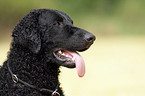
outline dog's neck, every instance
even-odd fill
[[[9,55],[9,61],[9,65],[13,73],[17,75],[17,77],[24,81],[41,88],[46,88],[51,89],[52,87],[52,90],[56,87],[58,83],[59,67],[57,64],[52,64],[51,59],[48,59],[43,52],[39,54],[34,54],[28,50],[22,49],[15,49],[18,47],[12,47],[10,52]],[[50,63],[51,61],[51,65]],[[43,59],[40,59],[41,58]]]

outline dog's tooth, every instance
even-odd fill
[[[57,52],[60,54],[62,54],[62,51],[60,50]]]
[[[65,54],[63,53],[60,55],[65,56]]]
[[[69,55],[64,55],[67,57],[69,57]]]
[[[73,56],[72,60],[75,61],[75,57]]]

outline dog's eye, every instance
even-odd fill
[[[58,18],[58,19],[55,23],[54,25],[57,26],[63,25],[63,18]]]
[[[57,21],[58,22],[53,25],[58,26],[62,25],[62,22],[58,21]]]

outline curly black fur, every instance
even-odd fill
[[[75,51],[83,51],[87,49],[92,43],[95,39],[95,36],[88,32],[82,29],[73,26],[73,22],[70,17],[63,12],[55,10],[47,9],[41,9],[37,10],[33,10],[22,19],[17,25],[14,29],[12,35],[13,39],[7,61],[6,60],[0,70],[0,96],[49,96],[52,94],[50,93],[43,93],[36,90],[23,85],[23,84],[19,83],[15,84],[12,80],[11,76],[8,70],[7,63],[8,62],[11,69],[13,73],[17,75],[17,77],[24,81],[25,81],[30,84],[34,85],[40,88],[44,88],[52,90],[56,90],[55,89],[59,81],[58,80],[58,76],[60,72],[59,70],[59,66],[63,65],[65,62],[60,61],[56,59],[53,53],[56,48],[61,48],[66,50]],[[61,96],[64,96],[62,91],[60,87],[57,89]],[[87,40],[89,36],[89,43]],[[92,40],[91,42],[90,44],[90,40]]]

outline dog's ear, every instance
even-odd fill
[[[25,47],[29,48],[32,52],[37,54],[40,51],[41,47],[41,39],[40,35],[39,28],[38,20],[39,14],[37,10],[33,10],[21,20],[14,29],[13,33],[12,34],[13,38],[14,36],[15,43],[16,41],[19,45],[20,44]]]

